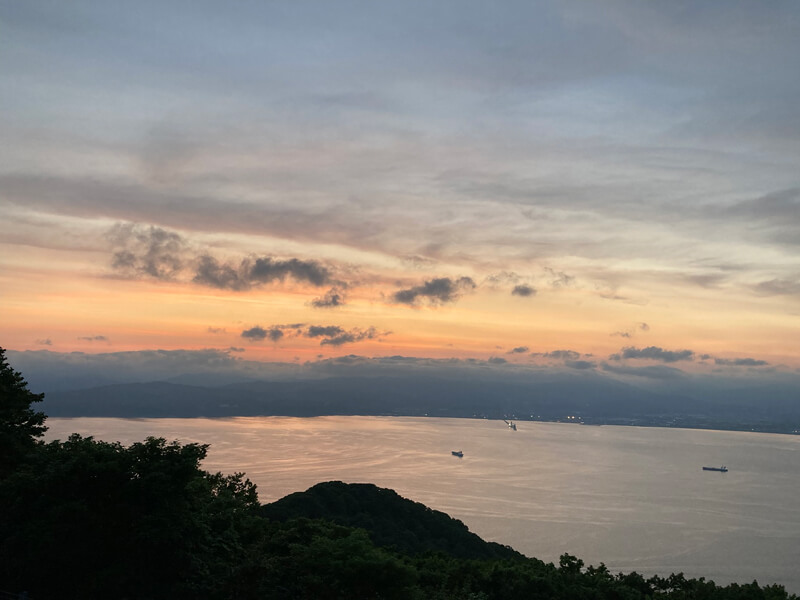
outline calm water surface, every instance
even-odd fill
[[[562,424],[520,422],[515,433],[501,421],[458,419],[373,417],[339,417],[297,418],[267,417],[222,419],[48,419],[48,439],[62,439],[73,432],[128,444],[150,435],[211,444],[204,469],[229,473],[243,470],[258,486],[261,502],[269,502],[322,481],[371,482],[458,518],[484,539],[500,542],[549,563],[566,551],[594,565],[604,562],[613,572],[634,570],[647,575],[683,572],[688,576],[703,576],[718,583],[739,582],[779,583],[800,594],[800,437],[752,433],[628,427],[597,427]],[[728,465],[729,473],[703,472],[702,465]],[[463,449],[463,459],[451,456],[450,451]]]

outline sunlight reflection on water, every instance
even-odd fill
[[[796,502],[800,492],[800,438],[782,435],[696,430],[591,426],[522,422],[514,433],[501,421],[454,419],[332,416],[303,419],[280,417],[213,419],[48,419],[48,439],[64,438],[72,432],[129,444],[151,435],[211,445],[204,469],[229,473],[243,471],[258,485],[261,502],[268,502],[323,481],[371,482],[460,519],[483,538],[512,546],[525,554],[553,562],[566,551],[592,564],[603,562],[613,571],[636,570],[645,574],[679,572],[725,582],[779,582],[795,593],[800,592],[800,508]],[[729,465],[726,474],[701,471],[701,465]],[[459,449],[465,453],[461,460],[450,453]]]

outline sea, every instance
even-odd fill
[[[182,419],[48,418],[47,439],[64,439],[72,432],[127,444],[152,436],[211,445],[203,469],[225,473],[244,472],[258,487],[260,501],[266,503],[325,481],[370,482],[457,518],[484,539],[508,545],[530,557],[556,563],[564,552],[581,558],[587,566],[603,563],[614,573],[636,571],[644,575],[682,573],[688,577],[704,577],[719,584],[737,583],[782,584],[792,593],[800,592],[800,436],[745,432],[568,424],[519,421],[514,431],[503,420],[356,416],[328,416],[312,418],[264,417],[215,419]],[[702,466],[728,466],[728,472],[703,471]],[[461,459],[451,452],[461,450]]]

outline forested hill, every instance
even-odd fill
[[[366,530],[376,545],[408,554],[418,554],[429,551],[441,552],[455,557],[477,559],[500,558],[522,558],[521,554],[510,548],[493,542],[486,542],[467,528],[462,522],[422,504],[401,497],[393,490],[378,487],[372,484],[346,484],[339,481],[318,483],[307,491],[291,494],[275,502],[262,506],[261,515],[279,522],[302,517],[327,520],[337,524]]]

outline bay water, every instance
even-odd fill
[[[550,562],[567,552],[584,560],[587,565],[604,563],[613,572],[636,571],[647,576],[682,572],[688,577],[706,577],[720,583],[781,583],[791,592],[800,594],[800,436],[741,432],[520,422],[514,432],[502,420],[328,416],[312,418],[264,417],[219,419],[122,419],[104,418],[48,419],[47,439],[64,439],[72,432],[127,444],[152,436],[211,445],[203,469],[225,473],[244,472],[258,487],[260,501],[269,502],[324,481],[367,482],[396,490],[399,494],[457,518],[484,539],[509,545],[526,555]],[[730,469],[725,473],[702,470],[702,466],[724,466]],[[453,450],[463,450],[463,459],[452,455]]]

